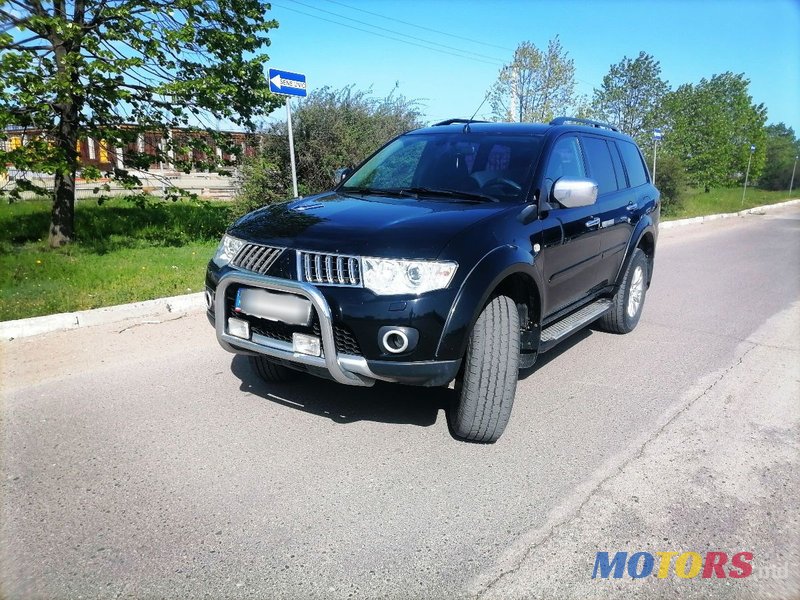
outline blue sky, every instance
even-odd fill
[[[742,72],[751,80],[750,92],[755,102],[766,104],[769,122],[784,122],[800,134],[800,0],[704,1],[541,0],[537,1],[411,0],[273,0],[271,14],[281,25],[271,33],[272,46],[267,49],[272,67],[306,74],[310,91],[326,85],[338,87],[353,83],[359,88],[371,87],[376,95],[387,95],[398,81],[401,94],[420,100],[427,121],[473,115],[502,64],[509,61],[518,42],[528,40],[543,48],[557,34],[576,66],[577,92],[590,95],[610,66],[624,56],[635,57],[643,49],[661,62],[662,75],[672,87],[727,71]],[[455,56],[391,39],[400,38],[419,45],[443,44],[437,49],[462,55]],[[427,27],[441,33],[410,26],[406,23]],[[283,118],[284,112],[276,112],[273,116]]]

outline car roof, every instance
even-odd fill
[[[459,133],[464,132],[465,126],[469,123],[469,132],[475,134],[535,135],[541,135],[550,134],[555,136],[563,132],[574,132],[599,135],[621,139],[633,142],[632,138],[623,133],[606,128],[577,124],[560,124],[554,125],[535,123],[486,122],[480,121],[454,120],[452,123],[446,122],[414,130],[408,134],[436,134]]]

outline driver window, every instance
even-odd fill
[[[586,172],[580,145],[576,136],[566,136],[559,139],[555,144],[552,149],[545,173],[545,182],[546,197],[549,197],[550,191],[554,182],[560,178],[564,177],[573,178],[586,178]]]

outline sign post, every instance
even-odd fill
[[[750,145],[750,151],[746,173],[746,176],[744,184],[742,199],[742,203],[741,204],[743,208],[745,198],[746,190],[748,182],[749,175],[749,171],[753,154],[756,148],[756,145]]]
[[[662,138],[662,132],[660,128],[653,129],[654,154],[653,157],[653,167],[652,171],[653,185],[655,185],[657,153],[657,149],[658,143]]]
[[[307,96],[306,85],[306,75],[269,68],[269,81],[270,91],[277,94],[286,96],[287,121],[291,167],[294,197],[298,197],[298,190],[291,115],[290,101],[292,96],[303,97]]]
[[[796,167],[798,159],[798,156],[796,156],[795,159],[791,178],[790,183],[789,194],[790,199],[791,197],[795,175]]]

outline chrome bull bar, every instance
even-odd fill
[[[372,386],[377,378],[371,372],[364,357],[345,355],[339,355],[336,349],[331,309],[324,297],[317,288],[308,283],[241,272],[229,272],[220,277],[215,296],[215,324],[218,341],[224,349],[236,353],[242,349],[288,361],[327,369],[333,379],[342,384],[360,386]],[[225,302],[227,288],[234,284],[242,284],[267,290],[295,294],[309,299],[317,313],[320,325],[322,348],[322,356],[315,356],[294,352],[291,343],[271,339],[264,336],[254,335],[250,341],[227,333],[227,320],[228,314]]]

